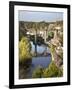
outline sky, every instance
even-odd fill
[[[51,22],[59,20],[63,20],[63,13],[61,12],[46,12],[32,11],[26,11],[20,10],[19,13],[19,21],[29,21],[38,22],[42,21]]]

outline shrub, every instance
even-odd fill
[[[46,68],[43,74],[43,77],[46,77],[44,78],[49,77],[58,77],[62,76],[62,71],[57,67],[53,61],[52,61],[49,66],[50,67]]]
[[[31,52],[30,54],[31,49],[31,45],[29,41],[26,37],[23,37],[19,43],[19,61],[22,62],[23,60],[23,62],[28,59],[28,60],[31,59]]]
[[[48,40],[50,40],[54,37],[54,33],[50,31],[49,33],[48,31]]]
[[[35,78],[41,78],[43,73],[43,68],[40,66],[38,66],[33,72],[32,77]]]

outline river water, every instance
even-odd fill
[[[22,68],[19,70],[19,78],[21,79],[32,78],[32,74],[36,67],[37,69],[38,66],[42,66],[44,68],[48,67],[49,63],[50,65],[51,59],[51,55],[47,55],[49,56],[42,56],[36,57],[32,57],[32,61],[30,67],[26,69]],[[46,51],[50,53],[49,49],[47,48],[49,47],[46,47],[42,45],[43,46],[38,46],[37,44],[37,51],[38,53],[42,53],[46,50],[48,50]],[[32,51],[35,51],[35,47],[31,41],[32,49]]]
[[[37,53],[43,53],[44,51],[48,51],[46,52],[50,53],[50,51],[48,47],[44,45],[39,45],[41,46],[37,45]],[[33,42],[30,42],[32,47],[31,51],[32,49],[32,52],[35,52],[35,44],[34,46]]]

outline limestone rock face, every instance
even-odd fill
[[[50,29],[54,32],[54,37],[49,41],[50,45],[49,44],[50,48],[52,57],[52,59],[55,63],[57,67],[61,68],[63,65],[63,23],[56,23],[51,26],[54,27]]]

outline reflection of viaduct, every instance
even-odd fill
[[[44,40],[46,43],[46,39],[48,36],[48,30],[38,30],[34,29],[30,28],[32,29],[27,29],[28,33],[27,31],[27,34],[32,35],[37,35],[41,36]]]

